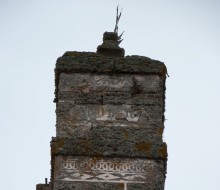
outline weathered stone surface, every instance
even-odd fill
[[[88,122],[81,125],[75,125],[67,124],[69,123],[64,121],[58,126],[57,127],[57,137],[63,137],[74,138],[78,139],[81,138],[81,139],[85,138],[89,141],[93,141],[93,139],[96,139],[97,141],[102,140],[104,144],[105,143],[118,142],[118,143],[123,142],[130,143],[137,142],[141,142],[143,141],[153,143],[162,143],[162,136],[164,127],[154,123],[141,126],[139,126],[135,124],[126,125],[122,123],[109,124],[100,122],[99,124],[92,124]]]
[[[54,152],[65,155],[116,156],[143,157],[167,160],[166,146],[162,140],[163,127],[164,97],[164,79],[162,76],[149,73],[149,75],[137,74],[114,73],[110,74],[102,73],[70,73],[61,72],[59,76],[58,91],[58,100],[56,112],[57,116],[57,138],[52,140],[52,145]],[[147,59],[138,57],[131,57],[130,61],[144,64]],[[76,56],[77,60],[81,56]]]
[[[139,157],[153,159],[159,160],[157,159],[167,160],[167,147],[165,143],[161,143],[144,141],[139,140],[137,141],[133,141],[130,139],[118,139],[109,137],[108,139],[104,138],[101,136],[88,136],[88,138],[75,136],[74,138],[59,138],[57,137],[52,139],[51,146],[51,153],[53,156],[58,155],[93,156],[105,156],[116,157],[114,156],[123,157]]]
[[[143,94],[133,94],[130,92],[98,92],[82,93],[69,91],[65,91],[63,92],[59,92],[59,102],[68,102],[74,104],[100,104],[98,105],[112,104],[123,105],[121,104],[134,105],[157,106],[162,106],[163,108],[163,96],[159,93],[152,93],[154,92]]]
[[[61,102],[57,104],[57,109],[56,111],[58,118],[63,119],[68,119],[74,123],[76,124],[80,124],[82,122],[86,121],[94,123],[95,122],[107,122],[116,123],[120,121],[129,122],[129,124],[134,124],[132,123],[140,124],[144,122],[152,121],[152,122],[156,120],[161,121],[162,119],[163,111],[161,107],[160,106],[156,106],[134,105],[113,105],[109,104],[105,105],[89,105],[91,104],[83,105],[76,105],[69,103]]]
[[[72,183],[74,182],[59,181],[55,181],[54,186],[54,190],[124,190],[124,184],[120,182],[116,183],[100,182],[93,182],[79,181]]]
[[[130,105],[160,106],[163,109],[163,80],[159,77],[155,75],[144,76],[142,75],[114,75],[110,76],[106,75],[82,74],[74,73],[72,74],[61,74],[59,86],[59,91],[58,95],[60,103],[67,102],[71,103],[73,107],[76,104],[94,104],[103,105],[108,104],[123,105],[121,104]]]
[[[116,126],[125,128],[131,126],[138,130],[138,127],[144,127],[148,128],[154,125],[155,127],[157,123],[161,128],[163,120],[162,122],[163,111],[161,106],[154,106],[132,105],[109,105],[111,104],[105,105],[75,105],[70,103],[60,102],[57,105],[57,134],[64,134],[66,129],[73,134],[76,128],[83,130],[83,128],[89,129],[94,128],[97,126],[107,126],[112,127]],[[155,130],[158,131],[157,127]]]
[[[77,104],[89,104],[87,103],[96,104],[132,104],[139,105],[137,104],[150,105],[163,105],[163,79],[156,75],[104,75],[86,74],[81,74],[77,73],[69,74],[61,73],[60,78],[58,95],[59,99],[59,102],[71,102]]]
[[[152,93],[163,92],[163,80],[157,75],[134,75],[136,74],[130,75],[126,74],[122,75],[122,74],[113,75],[99,74],[77,73],[69,74],[61,73],[60,76],[59,87],[59,92],[67,91],[71,91],[74,93],[79,92],[83,93],[102,92],[129,92],[135,94],[145,93],[150,92]]]
[[[145,94],[135,94],[123,92],[105,92],[107,93],[103,93],[102,98],[103,96],[103,104],[116,104],[121,105],[119,104],[136,105],[155,106],[159,106],[163,105],[163,102],[161,94],[159,93],[150,92]]]
[[[164,190],[164,184],[165,180],[163,178],[163,180],[158,178],[158,179],[157,183],[144,183],[140,184],[136,183],[128,183],[127,185],[127,189],[125,190]]]
[[[89,184],[96,187],[97,183],[101,183],[104,182],[108,184],[107,189],[110,185],[112,189],[126,189],[126,185],[128,189],[136,189],[140,186],[142,190],[146,186],[153,190],[153,189],[160,190],[161,186],[164,182],[165,170],[164,161],[159,161],[142,159],[120,158],[92,157],[81,157],[77,156],[73,157],[69,156],[64,157],[62,156],[57,156],[55,159],[55,163],[54,167],[56,168],[54,175],[54,180],[56,181],[57,185],[63,182],[72,182],[72,184],[77,184],[77,182],[84,181],[84,185],[88,184],[88,182],[93,182]],[[82,186],[78,185],[75,187],[78,188]],[[70,187],[74,189],[74,185]],[[99,187],[101,189],[105,189],[103,186],[103,188]]]
[[[161,76],[165,81],[167,70],[166,72],[166,67],[163,63],[159,61],[153,60],[149,58],[141,56],[128,56],[124,58],[117,58],[102,56],[95,53],[89,52],[65,52],[64,56],[60,57],[57,61],[55,72],[56,77],[55,82],[56,87],[55,94],[56,95],[55,102],[59,101],[58,100],[58,87],[60,79],[60,73],[87,73],[110,74],[137,74],[152,75],[156,75]]]
[[[59,73],[71,73],[69,72],[76,73],[107,73],[111,74],[118,73],[128,73],[133,74],[131,73],[151,74],[160,75],[166,77],[166,69],[165,65],[161,62],[156,60],[153,60],[147,57],[141,56],[127,56],[124,58],[118,58],[102,56],[92,52],[66,52],[62,57],[58,58],[55,71]]]

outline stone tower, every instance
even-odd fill
[[[162,138],[164,127],[165,93],[166,66],[162,62],[141,56],[128,56],[124,57],[124,49],[118,46],[118,38],[117,33],[109,32],[105,32],[103,38],[103,44],[97,47],[97,52],[66,52],[63,56],[58,58],[55,70],[55,93],[56,113],[57,117],[56,124],[56,137],[52,138],[51,145],[51,179],[50,186],[51,190],[164,190],[167,158],[167,147]]]

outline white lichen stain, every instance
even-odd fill
[[[104,107],[101,107],[101,109],[99,109],[96,120],[101,121],[111,121],[115,120],[115,118],[112,113],[111,114],[106,106],[102,106]]]
[[[137,122],[139,119],[139,117],[136,112],[131,112],[133,113],[128,112],[127,115],[126,119],[130,122]]]

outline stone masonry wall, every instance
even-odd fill
[[[146,57],[137,56],[117,57],[108,57],[100,55],[96,53],[80,52],[68,52],[57,60],[55,72],[56,77],[55,80],[56,87],[55,96],[57,120],[56,123],[56,135],[51,142],[52,169],[51,174],[51,188],[54,190],[88,190],[98,189],[113,190],[145,190],[164,190],[164,186],[166,170],[167,152],[167,148],[162,138],[164,129],[165,91],[166,67],[162,62],[152,60]]]

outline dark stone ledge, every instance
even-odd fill
[[[78,138],[63,138],[53,137],[51,143],[51,152],[52,156],[58,155],[85,156],[101,156],[116,157],[114,156],[121,157],[142,158],[163,160],[167,161],[167,147],[166,143],[160,143],[156,144],[149,142],[145,141],[135,142],[127,140],[122,141],[119,139],[110,140],[109,142],[104,143],[102,138],[98,139],[98,138],[94,139]]]

